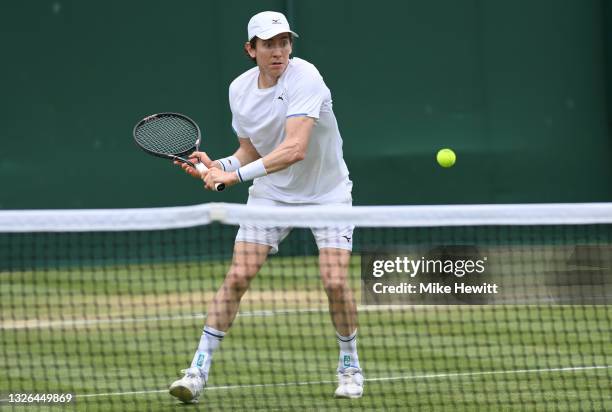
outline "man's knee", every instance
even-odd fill
[[[252,280],[258,272],[259,267],[255,267],[251,266],[247,267],[236,267],[232,266],[228,272],[226,276],[225,282],[225,286],[232,291],[237,292],[244,293],[248,288]]]
[[[323,281],[324,287],[326,291],[329,296],[334,296],[343,295],[349,287],[347,279],[345,275],[341,274],[330,274],[323,277]]]
[[[224,286],[233,292],[243,294],[248,288],[251,282],[263,265],[267,257],[270,247],[266,245],[252,244],[241,242],[237,242],[235,246],[233,260],[224,282]]]

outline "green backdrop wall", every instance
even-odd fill
[[[81,208],[162,206],[216,201],[245,202],[247,186],[235,187],[221,194],[205,192],[199,183],[171,165],[140,152],[131,141],[131,128],[142,115],[163,111],[185,112],[202,125],[206,149],[215,157],[231,154],[236,144],[230,125],[227,88],[232,79],[252,65],[242,52],[249,17],[260,10],[288,11],[299,36],[293,53],[316,64],[331,89],[343,139],[346,159],[354,181],[354,204],[401,204],[612,201],[611,143],[608,129],[606,72],[608,4],[602,0],[503,0],[367,1],[331,0],[257,1],[135,1],[28,0],[0,3],[0,47],[3,51],[0,67],[0,208]],[[435,152],[442,147],[453,147],[459,156],[455,168],[443,169],[435,164]]]

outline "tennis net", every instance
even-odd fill
[[[0,211],[0,407],[19,410],[22,406],[63,400],[39,395],[72,394],[70,407],[79,410],[170,410],[177,404],[166,389],[190,363],[207,317],[207,309],[230,267],[237,228],[242,224],[245,238],[274,243],[286,227],[295,228],[267,260],[245,294],[233,326],[215,353],[208,383],[199,403],[211,410],[407,410],[612,410],[610,383],[612,379],[612,204],[494,205],[354,207],[299,206],[273,209],[226,204],[151,209]],[[339,345],[330,318],[327,292],[334,293],[334,281],[324,288],[319,272],[337,273],[318,261],[318,249],[310,228],[315,228],[320,241],[342,242],[352,246],[352,256],[339,272],[346,271],[358,308],[358,351],[365,382],[362,399],[333,399]]]

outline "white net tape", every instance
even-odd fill
[[[461,205],[369,206],[321,206],[263,207],[224,203],[211,203],[192,206],[157,208],[58,210],[10,210],[0,211],[0,232],[63,232],[149,230],[171,229],[200,226],[216,222],[234,225],[249,223],[278,226],[301,227],[325,227],[350,224],[360,227],[427,227],[505,225],[556,225],[612,223],[612,203]]]

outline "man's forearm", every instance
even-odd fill
[[[240,146],[233,155],[221,159],[217,159],[213,164],[217,168],[228,171],[233,171],[240,167],[250,163],[260,158],[260,156],[257,152],[252,150],[248,150]]]
[[[263,158],[263,162],[267,173],[273,173],[286,168],[299,161],[304,160],[306,152],[306,147],[298,141],[286,140],[274,150]]]

